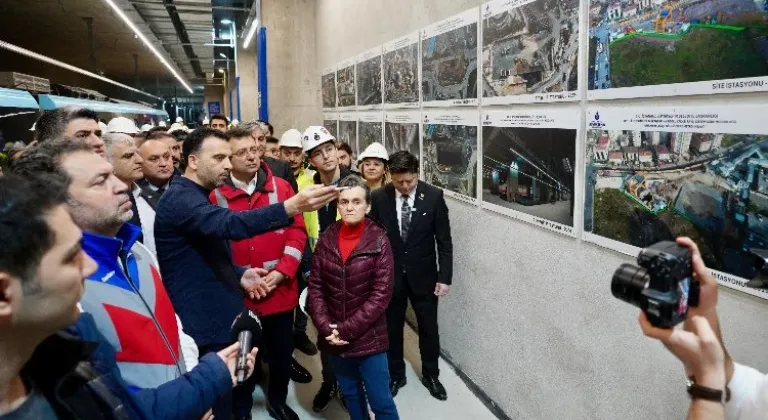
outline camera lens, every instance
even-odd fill
[[[650,279],[649,275],[645,269],[630,264],[624,263],[616,270],[612,278],[611,289],[613,295],[617,298],[638,307],[641,307],[641,293],[646,287]]]

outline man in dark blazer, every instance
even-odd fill
[[[439,341],[437,311],[439,297],[447,295],[452,279],[452,243],[448,210],[442,190],[418,180],[419,170],[419,159],[405,150],[390,155],[389,166],[392,182],[372,193],[371,216],[386,226],[393,251],[395,263],[394,295],[387,311],[387,320],[390,343],[388,355],[391,380],[390,388],[393,396],[406,384],[405,365],[403,358],[403,342],[405,315],[409,298],[417,318],[422,366],[422,382],[433,397],[443,401],[447,399],[446,391],[438,378]]]

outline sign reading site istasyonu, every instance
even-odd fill
[[[584,240],[634,256],[642,249],[659,241],[688,235],[698,244],[705,262],[723,285],[768,299],[768,282],[765,267],[768,256],[768,127],[765,123],[768,106],[750,106],[706,107],[595,107],[588,110],[584,206]]]

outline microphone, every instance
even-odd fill
[[[247,357],[251,349],[252,343],[259,340],[262,332],[261,322],[257,316],[250,310],[246,308],[235,319],[232,325],[231,330],[232,334],[240,344],[236,368],[236,376],[238,384],[242,384],[245,380],[248,374]]]

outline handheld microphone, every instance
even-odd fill
[[[257,342],[260,338],[262,331],[261,323],[258,317],[250,310],[246,308],[235,319],[231,328],[232,336],[236,338],[240,345],[238,353],[237,363],[235,372],[238,384],[242,384],[245,380],[248,373],[247,356],[251,350],[252,343]]]

